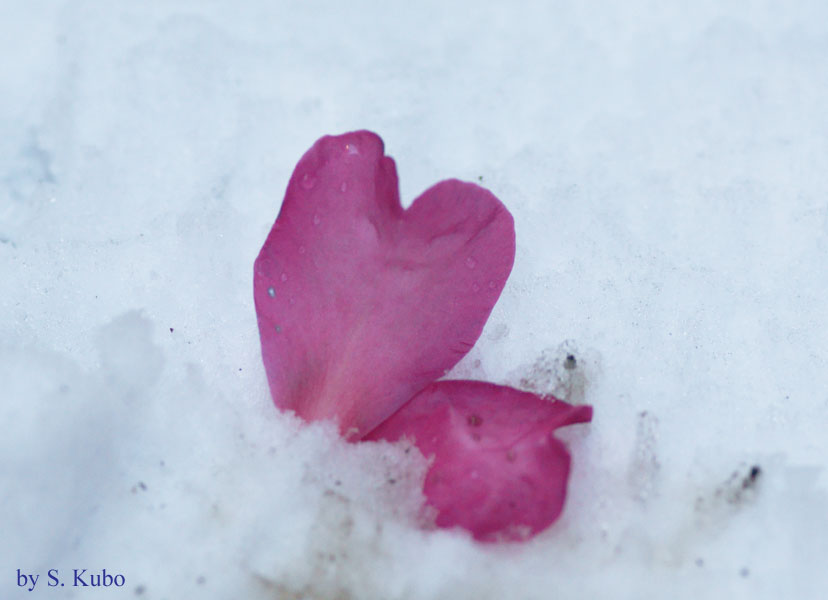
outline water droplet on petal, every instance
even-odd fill
[[[348,154],[359,154],[359,151],[355,144],[351,143],[345,145],[345,150],[346,150]]]
[[[470,269],[474,269],[477,263],[476,259],[470,256],[465,261],[466,266]]]
[[[301,184],[303,188],[308,189],[313,188],[316,182],[316,178],[309,175],[310,174],[305,174],[302,178]]]
[[[318,226],[321,221],[321,219],[318,214],[314,214],[313,219],[313,224]]]
[[[288,278],[286,274],[286,273],[283,272],[280,277],[280,279],[282,282],[286,282]]]
[[[298,250],[299,254],[304,254],[306,250],[304,246],[299,246]]]
[[[474,292],[478,292],[480,290],[480,286],[476,283],[475,282],[472,286],[472,288]]]
[[[273,287],[269,287],[267,290],[268,295],[272,298],[275,297],[275,290]]]
[[[489,280],[488,286],[490,289],[494,289],[496,286],[495,282],[492,279],[490,282]]]
[[[282,330],[281,326],[279,325],[275,325],[275,329],[276,333],[280,333]]]

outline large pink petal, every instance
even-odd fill
[[[428,503],[437,510],[436,524],[441,527],[463,527],[481,541],[526,539],[551,525],[560,515],[565,499],[571,458],[564,445],[552,435],[561,426],[591,421],[593,408],[586,406],[573,406],[558,400],[547,400],[533,394],[489,383],[466,381],[444,381],[431,384],[396,413],[368,435],[366,439],[395,441],[404,437],[410,439],[426,456],[434,459],[425,479],[424,490]]]
[[[473,184],[452,180],[440,182],[418,197],[406,212],[400,206],[395,162],[384,154],[382,139],[372,133],[363,131],[320,139],[300,160],[289,183],[282,209],[255,263],[254,292],[264,361],[275,404],[309,419],[335,419],[343,432],[356,439],[375,427],[424,387],[448,371],[474,344],[510,273],[514,256],[514,233],[512,216],[490,192]]]

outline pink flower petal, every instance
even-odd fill
[[[254,265],[254,294],[265,366],[273,398],[278,407],[292,410],[308,420],[335,419],[352,440],[370,431],[410,398],[457,363],[475,343],[509,275],[514,260],[514,233],[512,216],[490,192],[475,185],[454,180],[440,182],[422,194],[406,212],[400,207],[395,161],[384,155],[382,140],[373,133],[363,131],[320,139],[300,160],[290,180],[281,211]]]
[[[436,524],[440,527],[461,526],[482,541],[513,540],[526,539],[548,527],[558,518],[563,507],[570,465],[570,457],[564,445],[552,435],[554,430],[565,425],[588,422],[592,419],[592,408],[588,406],[573,406],[558,400],[550,401],[530,393],[488,383],[468,381],[443,381],[430,385],[390,418],[369,434],[366,439],[395,441],[404,437],[410,439],[426,457],[434,457],[426,477],[424,491],[429,504],[437,510]]]

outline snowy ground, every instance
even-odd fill
[[[2,0],[0,4],[0,461],[0,597],[472,599],[528,598],[819,598],[828,584],[828,167],[828,3],[697,2],[678,10],[657,2],[430,3]],[[514,272],[478,344],[450,376],[479,378],[558,394],[596,406],[595,422],[565,431],[575,461],[570,493],[562,520],[524,545],[482,546],[455,532],[424,533],[415,527],[422,463],[387,445],[346,446],[325,426],[308,427],[274,410],[267,391],[253,306],[251,265],[274,219],[294,163],[319,136],[360,128],[378,131],[398,165],[404,204],[437,180],[452,176],[483,183],[502,199],[515,216],[518,248]],[[124,574],[125,586],[96,593],[70,586],[72,569]],[[579,358],[574,380],[562,380],[560,357],[570,350]],[[16,586],[16,570],[42,576],[32,594]],[[47,570],[58,569],[65,588],[47,588]]]

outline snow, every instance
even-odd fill
[[[828,585],[828,436],[828,199],[828,5],[820,2],[763,3],[549,2],[492,3],[252,2],[115,2],[34,0],[0,3],[0,417],[6,425],[0,440],[0,596],[82,598],[90,592],[72,586],[71,569],[124,574],[125,586],[103,592],[108,597],[199,598],[817,598]],[[451,374],[557,393],[596,406],[595,423],[562,432],[574,456],[568,504],[558,524],[525,545],[478,545],[462,533],[418,529],[423,458],[389,444],[346,445],[325,425],[306,426],[272,407],[261,362],[252,291],[252,263],[276,215],[289,175],[302,153],[321,135],[362,128],[378,131],[398,166],[404,204],[439,179],[456,176],[491,188],[515,216],[518,246],[514,271],[477,345]],[[32,594],[16,586],[17,570],[42,576]],[[58,569],[64,588],[47,588],[47,570]],[[569,352],[578,359],[575,371],[562,367]]]

